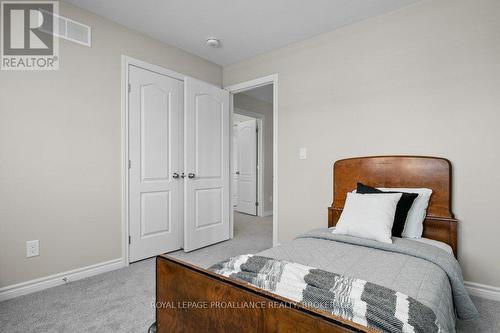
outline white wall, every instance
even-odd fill
[[[61,1],[60,10],[62,15],[92,26],[92,49],[62,40],[60,44],[60,70],[47,72],[0,72],[0,287],[121,257],[121,55],[124,54],[220,85],[222,81],[222,68],[193,55],[151,39]],[[25,258],[25,241],[40,239],[40,257]]]
[[[234,107],[240,109],[264,115],[263,143],[264,153],[264,171],[263,186],[264,190],[263,197],[264,213],[268,213],[273,211],[273,204],[272,200],[273,190],[273,106],[272,104],[244,94],[242,93],[234,94]]]
[[[352,156],[403,154],[444,156],[452,161],[454,169],[453,194],[453,209],[460,221],[459,234],[459,255],[467,280],[500,287],[500,267],[498,263],[500,224],[496,191],[500,184],[500,129],[500,0],[427,0],[391,13],[364,21],[224,68],[224,85],[229,85],[275,73],[279,73],[279,241],[283,242],[306,230],[327,225],[327,208],[332,202],[332,167],[335,160]],[[298,160],[298,147],[308,147],[308,160]]]

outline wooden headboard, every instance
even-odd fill
[[[334,175],[333,186],[334,195],[332,205],[328,210],[328,223],[329,227],[335,226],[343,209],[347,194],[356,188],[358,182],[374,187],[429,188],[433,190],[424,224],[423,237],[440,241],[449,244],[457,256],[457,222],[451,210],[451,164],[447,159],[432,157],[410,156],[374,156],[372,157],[362,157],[339,160],[334,164],[333,171]]]

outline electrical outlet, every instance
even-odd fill
[[[39,254],[39,240],[32,240],[26,242],[26,257],[31,257],[38,256]]]

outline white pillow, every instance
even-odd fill
[[[347,193],[347,198],[339,220],[333,233],[375,240],[386,243],[392,243],[391,232],[397,205],[402,195],[401,193],[391,194],[367,194]]]
[[[379,188],[380,190],[385,191],[397,191],[409,193],[417,193],[418,195],[408,213],[404,229],[402,233],[402,237],[409,238],[421,238],[423,231],[423,223],[427,214],[427,209],[431,195],[433,190],[425,188]]]

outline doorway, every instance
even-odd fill
[[[270,237],[269,241],[274,246],[278,245],[277,238],[278,223],[277,216],[277,177],[276,173],[277,123],[277,75],[270,76],[242,83],[225,88],[231,93],[232,115],[232,157],[231,161],[232,183],[233,230],[238,233],[238,224],[246,223],[245,228],[248,228],[248,223],[269,223],[272,230],[272,235],[267,235],[262,237]]]
[[[262,153],[264,137],[262,132],[263,124],[263,115],[258,113],[248,116],[249,112],[238,108],[234,108],[233,121],[233,148],[232,181],[232,198],[233,209],[238,212],[256,216],[263,216],[264,181],[263,174],[266,170],[262,165],[263,151]],[[267,210],[272,211],[272,208]]]
[[[187,252],[227,240],[231,234],[231,196],[230,149],[231,117],[229,92],[213,85],[127,56],[122,56],[122,130],[123,210],[122,249],[124,265],[181,248]]]
[[[268,146],[256,151],[257,167],[256,172],[257,216],[238,213],[247,218],[240,219],[241,225],[251,225],[247,221],[265,217],[270,223],[256,234],[254,229],[244,230],[238,234],[248,243],[260,242],[263,234],[272,236],[262,244],[262,249],[278,245],[277,136],[277,74],[245,82],[223,89],[155,65],[122,55],[122,227],[122,256],[125,267],[131,262],[173,250],[180,247],[187,252],[233,238],[235,227],[231,188],[232,146],[234,106],[238,107],[237,113],[256,119],[256,130],[267,133]],[[239,106],[238,93],[249,91],[244,95],[252,97],[252,92],[262,86],[273,96],[269,116],[252,113],[251,108],[244,105]],[[146,123],[142,121],[131,121],[131,117],[150,115],[147,131],[141,130],[141,135],[130,141],[131,130],[135,131]],[[167,95],[177,98],[179,105],[168,117],[166,100]],[[158,248],[149,246],[145,241],[170,236],[172,241],[158,240]],[[142,101],[146,90],[149,94],[146,104],[137,103],[136,92],[141,91]],[[184,195],[175,196],[183,201],[179,206],[169,199],[180,191]],[[142,69],[137,80],[130,76],[132,68]],[[141,188],[154,184],[165,188]],[[256,143],[265,146],[265,137]],[[184,134],[170,130],[172,125]],[[165,143],[172,144],[165,154]],[[161,156],[166,157],[170,162],[165,164]],[[143,164],[150,161],[148,170]],[[272,177],[265,178],[266,170]],[[143,135],[148,136],[149,140],[144,141]],[[135,145],[140,141],[147,145]],[[165,134],[171,139],[165,141]],[[134,246],[141,247],[135,252]],[[139,150],[134,154],[134,146]],[[174,94],[164,93],[173,90]],[[176,220],[178,225],[170,224]]]

